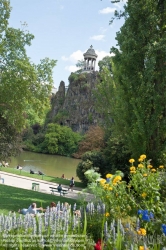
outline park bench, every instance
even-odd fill
[[[51,194],[60,193],[60,195],[63,194],[63,196],[68,193],[68,190],[66,189],[62,189],[61,192],[59,191],[57,187],[49,187],[51,192]]]

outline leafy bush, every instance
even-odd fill
[[[92,169],[96,170],[98,172],[102,175],[104,175],[106,170],[105,166],[105,161],[101,152],[93,151],[95,152],[86,152],[82,157],[82,162],[79,163],[76,170],[76,173],[79,178],[82,182],[86,184],[88,181],[88,180],[84,174],[87,170]]]
[[[78,147],[78,143],[81,139],[82,138],[80,134],[78,133],[73,132],[70,127],[65,126],[61,126],[57,124],[49,124],[46,131],[45,138],[45,145],[47,145],[48,153],[53,154],[57,154],[61,155],[68,156],[72,155],[76,151]]]

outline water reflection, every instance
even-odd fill
[[[61,177],[63,173],[64,174],[66,178],[70,179],[73,175],[75,179],[76,180],[80,180],[76,176],[76,168],[80,160],[67,157],[53,155],[41,154],[31,152],[23,151],[19,156],[11,158],[10,167],[16,168],[17,164],[24,168],[22,169],[29,172],[31,168],[34,172],[40,171],[47,175],[58,177]]]

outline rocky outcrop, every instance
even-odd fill
[[[101,115],[95,110],[95,105],[94,90],[96,86],[98,77],[98,72],[93,72],[89,73],[80,73],[82,74],[71,73],[69,80],[69,85],[66,91],[64,82],[61,82],[58,90],[56,94],[52,98],[52,108],[50,114],[49,114],[51,122],[56,122],[62,125],[65,125],[71,127],[73,131],[78,132],[84,132],[88,130],[91,125],[97,125],[101,119]]]

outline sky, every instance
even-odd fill
[[[112,4],[110,0],[33,0],[10,0],[10,2],[12,9],[9,21],[9,27],[22,28],[22,23],[26,22],[27,26],[26,29],[35,36],[31,46],[27,48],[27,54],[31,59],[32,62],[36,64],[40,63],[40,60],[46,57],[57,60],[57,64],[54,69],[53,76],[55,89],[58,88],[61,81],[64,81],[66,86],[69,84],[68,79],[69,75],[77,70],[76,64],[78,61],[83,59],[83,55],[89,48],[92,45],[95,51],[98,56],[96,64],[96,70],[98,70],[98,61],[110,54],[110,49],[112,46],[116,46],[117,42],[115,38],[118,31],[123,24],[123,20],[115,20],[113,24],[109,26],[109,22],[114,15],[114,11],[122,9],[125,2],[125,0],[121,3]]]

